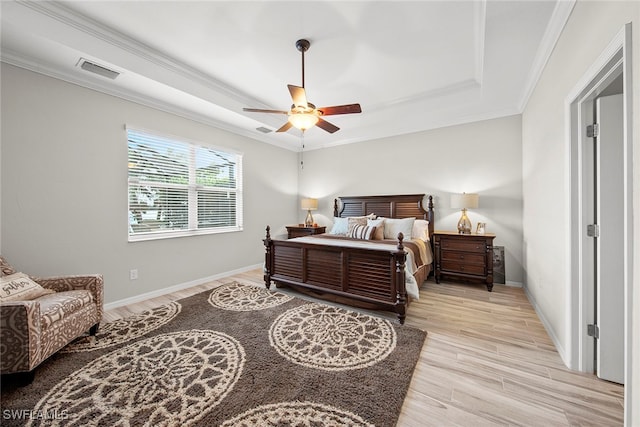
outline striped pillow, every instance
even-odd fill
[[[371,240],[376,230],[376,226],[371,226],[355,224],[349,231],[348,237],[358,239]]]

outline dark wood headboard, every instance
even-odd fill
[[[435,221],[432,196],[428,196],[428,200],[427,211],[422,205],[425,194],[415,194],[413,195],[396,195],[340,197],[334,200],[334,216],[339,217],[362,216],[372,213],[382,217],[395,218],[408,218],[413,217],[429,221],[429,232],[430,236],[433,234]]]

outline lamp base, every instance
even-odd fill
[[[457,225],[458,233],[461,234],[471,234],[471,223],[466,213],[466,209],[462,209],[462,215]]]
[[[312,218],[311,210],[308,210],[308,212],[305,221],[305,226],[308,227],[312,227],[314,223],[313,216]]]

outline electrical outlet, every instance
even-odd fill
[[[130,271],[130,280],[137,280],[138,278],[138,271],[137,269],[133,269],[131,270]]]

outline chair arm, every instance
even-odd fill
[[[24,372],[32,370],[40,361],[40,341],[41,337],[40,306],[39,301],[15,301],[0,304],[0,372],[5,373]]]
[[[2,255],[0,255],[0,276],[7,275],[11,275],[17,272],[16,271],[7,261],[6,261]]]
[[[43,278],[33,277],[30,278],[45,288],[59,292],[75,290],[81,290],[85,289],[90,291],[97,305],[98,315],[98,322],[100,322],[103,316],[104,294],[103,276],[99,274],[91,275],[75,275]]]

